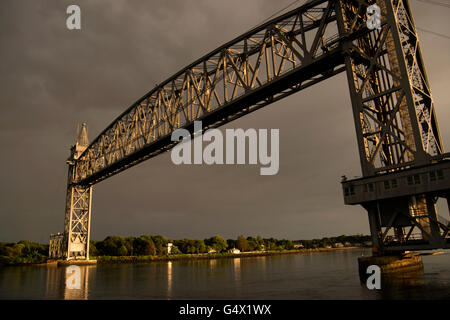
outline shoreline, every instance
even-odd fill
[[[340,248],[326,248],[306,249],[267,251],[262,251],[242,252],[237,254],[227,253],[216,253],[210,254],[206,253],[202,254],[187,254],[167,256],[105,256],[91,257],[97,261],[97,264],[109,264],[132,263],[148,263],[162,261],[194,260],[222,259],[227,258],[241,258],[265,256],[270,256],[290,254],[301,254],[316,253],[337,251],[342,250],[365,249],[369,249],[371,248],[359,247],[344,247]]]
[[[287,250],[257,251],[234,253],[216,253],[186,254],[158,256],[96,256],[90,257],[90,260],[82,260],[78,261],[74,260],[67,261],[63,260],[48,260],[45,262],[10,263],[4,264],[0,264],[0,267],[29,266],[64,266],[72,264],[87,265],[110,264],[124,264],[128,263],[132,264],[157,262],[166,261],[193,260],[204,260],[234,258],[244,258],[251,257],[270,256],[292,254],[304,254],[328,252],[343,250],[352,250],[357,249],[366,250],[370,250],[370,247],[363,247],[351,246],[353,247],[329,248],[299,249]]]

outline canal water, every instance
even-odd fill
[[[66,285],[66,267],[44,266],[0,267],[0,299],[450,299],[450,250],[445,250],[444,254],[423,256],[424,273],[406,274],[396,277],[382,277],[381,290],[370,290],[359,283],[357,259],[363,253],[362,249],[354,249],[319,253],[205,260],[172,261],[156,262],[148,264],[106,264],[80,267],[80,289],[69,289]]]

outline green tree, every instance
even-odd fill
[[[155,245],[157,255],[165,255],[167,252],[167,247],[168,239],[162,236],[158,235],[157,236],[153,236],[151,237]]]
[[[261,236],[257,236],[256,240],[260,248],[262,249],[264,245],[264,241],[262,237]]]
[[[179,248],[181,252],[185,254],[189,254],[196,253],[195,245],[194,240],[188,239],[184,238],[186,239],[174,241],[174,245],[175,245]]]
[[[266,250],[275,250],[277,249],[276,240],[277,239],[271,238],[269,239],[264,239],[264,243]]]
[[[20,241],[17,243],[0,243],[0,263],[35,263],[44,262],[48,255],[48,245],[44,245],[27,241]]]
[[[217,252],[222,252],[226,250],[228,246],[227,241],[225,241],[225,239],[217,235],[211,238],[205,240],[204,243],[212,248]]]
[[[156,248],[152,239],[148,236],[142,236],[133,240],[133,248],[134,254],[139,255],[156,255]]]
[[[257,238],[251,237],[247,237],[247,239],[249,246],[249,250],[262,250],[262,243],[259,242]]]
[[[128,251],[126,246],[124,245],[126,244],[122,244],[119,248],[117,254],[120,256],[126,256],[128,255]]]
[[[121,254],[119,254],[119,250],[122,246],[122,245],[126,247],[126,241],[123,237],[119,236],[108,236],[108,237],[104,239],[104,240],[97,244],[97,248],[100,255],[115,256],[117,256]]]
[[[177,255],[175,254],[180,254],[182,253],[176,245],[173,245],[171,250],[171,254]]]
[[[98,252],[97,248],[96,247],[96,241],[90,240],[89,243],[89,256],[92,257],[90,256],[94,257],[99,255]]]
[[[230,248],[236,248],[237,246],[237,241],[233,239],[228,239],[226,241],[229,249]]]
[[[134,255],[133,248],[133,244],[135,237],[127,237],[126,239],[125,237],[125,242],[124,244],[127,250],[129,256],[130,255]]]
[[[292,250],[294,247],[294,245],[292,241],[291,240],[287,240],[283,239],[284,240],[277,241],[277,245],[279,249],[284,250],[282,249],[288,250]]]
[[[204,241],[202,240],[195,240],[194,243],[196,253],[206,253],[207,251],[207,249]]]
[[[249,245],[247,240],[244,236],[240,235],[237,239],[236,246],[240,251],[248,251],[249,249]]]

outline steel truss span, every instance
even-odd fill
[[[171,132],[178,128],[187,128],[192,131],[193,120],[202,120],[204,129],[217,127],[345,70],[343,53],[338,36],[335,8],[335,1],[320,0],[311,2],[248,32],[199,59],[153,89],[135,103],[115,120],[94,140],[77,161],[75,183],[80,184],[93,184],[170,148],[174,145],[170,140]]]
[[[435,164],[448,158],[443,149],[432,96],[413,19],[407,0],[313,0],[289,12],[271,20],[216,49],[188,66],[154,88],[132,105],[109,125],[101,134],[88,144],[86,128],[82,129],[68,161],[69,171],[64,240],[64,258],[88,258],[89,226],[91,207],[92,185],[173,147],[177,142],[171,141],[171,133],[178,128],[185,128],[193,133],[195,120],[203,121],[203,130],[220,126],[337,74],[346,71],[348,81],[363,177],[375,177]],[[425,192],[420,195],[409,194],[402,198],[403,209],[394,208],[383,197],[375,195],[369,203],[348,197],[356,196],[355,192],[345,195],[346,203],[363,205],[368,210],[374,244],[381,252],[388,249],[379,237],[387,238],[381,231],[385,220],[389,222],[389,229],[401,235],[399,223],[393,211],[406,209],[406,215],[421,211],[421,219],[408,219],[421,226],[425,240],[431,248],[448,245],[448,233],[430,236],[436,228],[431,226],[436,219],[429,195]],[[376,3],[381,9],[381,29],[369,30],[367,26],[367,7]],[[343,184],[344,190],[354,190],[352,182],[345,180]],[[446,198],[449,190],[444,188],[438,193]],[[55,235],[53,244],[61,242]],[[54,244],[51,252],[58,252]]]

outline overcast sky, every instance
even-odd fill
[[[0,146],[1,150],[0,219],[0,241],[15,241],[26,239],[46,243],[50,233],[63,232],[67,168],[66,161],[79,123],[87,122],[90,142],[117,116],[154,86],[203,55],[246,31],[293,1],[245,0],[84,1],[2,0],[0,4]],[[224,128],[278,128],[280,132],[280,170],[276,176],[259,176],[259,165],[176,166],[171,162],[169,153],[158,156],[94,186],[91,232],[91,239],[100,240],[109,235],[161,234],[170,238],[204,238],[218,234],[228,238],[236,238],[239,234],[268,237],[300,239],[369,232],[367,216],[362,207],[344,206],[340,182],[342,173],[350,177],[361,175],[347,82],[344,73],[228,124]],[[449,63],[450,40],[419,30],[422,49],[436,105],[436,109],[446,150],[450,150],[450,96]],[[411,0],[416,23],[421,28],[450,35],[450,9]],[[81,31],[69,31],[66,27],[66,9],[69,4],[78,4],[81,8]]]

